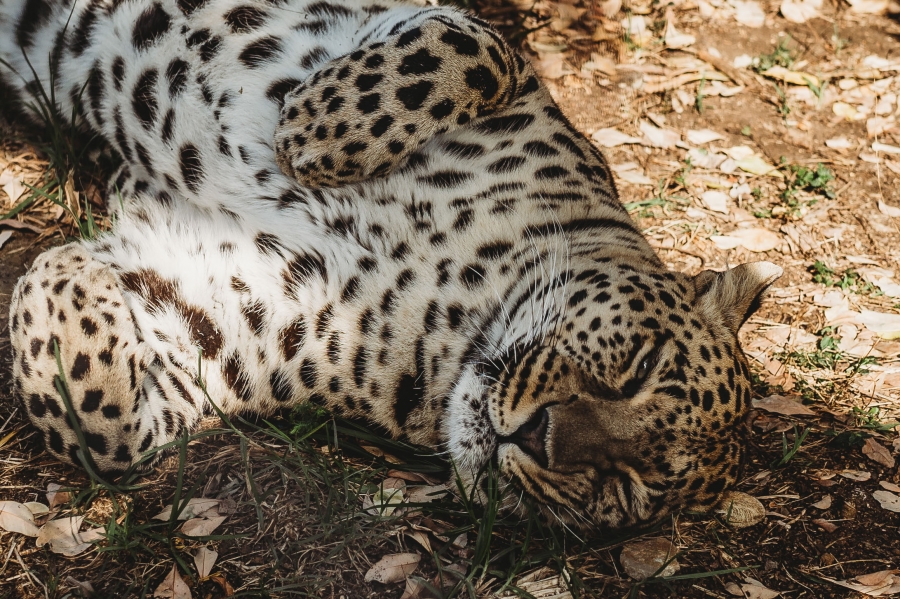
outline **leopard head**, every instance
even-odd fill
[[[472,431],[487,431],[491,455],[498,462],[502,479],[518,491],[506,496],[510,504],[522,505],[521,496],[530,497],[548,519],[586,528],[620,528],[650,523],[681,509],[709,510],[737,482],[745,457],[746,415],[750,407],[751,383],[747,359],[738,345],[737,330],[758,307],[763,292],[783,273],[781,268],[766,262],[746,264],[721,273],[708,271],[692,276],[612,260],[572,270],[561,299],[558,320],[541,337],[524,337],[470,380],[468,413],[454,416]],[[476,448],[457,448],[462,455],[472,455]]]

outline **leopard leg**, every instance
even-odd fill
[[[155,351],[140,337],[132,314],[111,267],[94,259],[81,243],[73,243],[44,252],[13,289],[10,313],[10,333],[13,352],[13,382],[34,425],[43,432],[46,449],[61,460],[80,466],[79,443],[72,420],[73,415],[81,429],[95,467],[102,473],[116,474],[138,460],[143,452],[177,438],[183,430],[195,427],[203,411],[203,397],[188,374],[165,369]],[[68,394],[72,411],[68,410],[61,389]]]
[[[409,20],[402,20],[404,13],[390,15],[357,50],[328,64],[287,95],[275,136],[276,160],[282,171],[308,187],[334,187],[388,174],[433,136],[463,126],[473,119],[503,109],[513,101],[521,89],[538,85],[530,66],[486,23],[456,10],[442,8],[424,12]]]

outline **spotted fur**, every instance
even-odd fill
[[[503,477],[553,518],[584,526],[616,527],[651,521],[684,507],[710,507],[737,479],[744,452],[742,419],[750,404],[749,372],[736,332],[781,270],[764,262],[694,277],[667,271],[621,206],[605,159],[567,122],[528,64],[486,24],[457,10],[383,1],[249,3],[238,0],[98,0],[72,5],[66,0],[1,0],[0,53],[24,78],[5,72],[7,86],[24,97],[35,87],[24,56],[29,57],[43,86],[54,80],[63,115],[77,108],[84,123],[105,137],[124,162],[110,182],[109,209],[117,220],[112,232],[43,253],[14,289],[10,318],[15,387],[53,456],[78,464],[74,417],[100,470],[120,472],[147,450],[173,440],[211,410],[202,388],[227,413],[269,413],[307,401],[379,425],[392,436],[447,450],[468,482],[491,459],[500,464]],[[57,351],[75,413],[68,417],[59,389]]]

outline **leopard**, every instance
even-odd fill
[[[693,275],[669,270],[622,205],[610,167],[600,151],[569,122],[530,63],[489,24],[462,9],[397,0],[89,0],[0,0],[0,53],[5,90],[25,103],[50,88],[60,117],[105,140],[121,161],[105,192],[110,230],[43,251],[13,289],[9,319],[13,388],[51,456],[114,477],[139,463],[152,468],[154,451],[190,433],[210,414],[268,416],[305,404],[369,424],[387,436],[444,453],[468,489],[479,491],[480,472],[496,467],[513,511],[528,508],[564,525],[603,531],[648,524],[684,509],[710,510],[739,482],[748,451],[746,417],[751,407],[751,370],[737,335],[783,270],[766,261]]]

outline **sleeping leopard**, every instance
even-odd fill
[[[306,402],[379,426],[388,435],[446,452],[469,486],[487,464],[496,464],[516,506],[532,504],[548,517],[574,526],[604,530],[652,522],[683,508],[708,509],[737,481],[745,454],[745,417],[750,406],[750,372],[736,336],[782,270],[764,261],[692,276],[667,270],[622,206],[605,158],[567,121],[529,63],[484,22],[458,9],[387,0],[129,0],[0,0],[0,55],[12,70],[1,70],[6,89],[24,100],[53,84],[59,112],[105,138],[122,161],[106,192],[112,231],[45,251],[13,289],[10,319],[14,387],[52,456],[79,465],[86,450],[96,468],[110,475],[120,473],[148,452],[194,429],[215,404],[223,413],[265,415]],[[81,453],[72,418],[77,419],[86,445]],[[62,380],[69,390],[71,413],[60,394]]]

